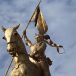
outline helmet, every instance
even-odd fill
[[[44,40],[44,36],[40,34],[35,34],[35,39],[38,41],[43,41]]]
[[[44,39],[50,39],[50,36],[48,35],[46,35],[45,34]]]

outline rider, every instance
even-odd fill
[[[52,65],[52,61],[48,58],[46,58],[45,51],[47,46],[46,43],[47,43],[53,47],[57,46],[57,44],[56,44],[50,39],[49,35],[43,35],[39,34],[35,37],[36,41],[35,45],[34,43],[33,45],[32,43],[28,38],[26,35],[26,31],[24,31],[24,37],[26,41],[26,43],[30,48],[31,52],[30,50],[30,56],[36,61],[40,64],[43,74],[43,76],[51,76],[49,69],[49,65]]]
[[[26,30],[24,33],[24,37],[28,46],[29,46],[31,51],[30,50],[30,55],[33,59],[39,63],[42,70],[43,76],[52,76],[50,75],[49,66],[47,62],[45,54],[46,44],[43,40],[43,37],[41,36],[36,36],[36,43],[34,44],[33,45],[31,41],[30,41],[26,35]]]

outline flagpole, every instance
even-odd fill
[[[40,4],[41,2],[41,0],[40,0],[37,5],[32,15],[29,20],[25,29],[23,32],[22,39],[24,34],[24,33],[28,27],[30,22],[31,22],[31,20],[33,16],[34,15],[36,10]]]

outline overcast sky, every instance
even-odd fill
[[[59,44],[62,44],[64,46],[64,50],[62,49],[60,49],[61,52],[65,51],[64,54],[60,55],[57,53],[56,49],[49,46],[47,46],[46,53],[47,56],[50,57],[53,62],[53,64],[50,68],[50,73],[51,71],[52,76],[76,76],[76,59],[75,61],[76,55],[76,24],[75,26],[76,22],[76,0],[42,0],[42,3],[40,5],[41,10],[48,25],[49,29],[47,33],[48,34],[50,35],[51,39],[55,42]],[[0,26],[2,26],[2,25],[7,28],[10,27],[12,27],[20,23],[21,25],[19,29],[18,28],[18,33],[19,31],[20,35],[22,35],[22,31],[26,28],[26,25],[36,6],[38,2],[38,0],[0,0]],[[5,35],[4,34],[0,29],[0,76],[4,76],[4,74],[11,60],[11,56],[7,53],[6,48],[6,42],[1,38]],[[33,24],[32,22],[28,28],[27,32],[29,37],[32,39],[34,38],[34,35],[36,31],[36,29]]]

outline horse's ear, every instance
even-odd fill
[[[7,31],[6,30],[6,27],[5,29],[3,26],[1,27],[3,32]]]
[[[16,30],[19,28],[20,24],[19,24],[13,28],[15,29]]]

